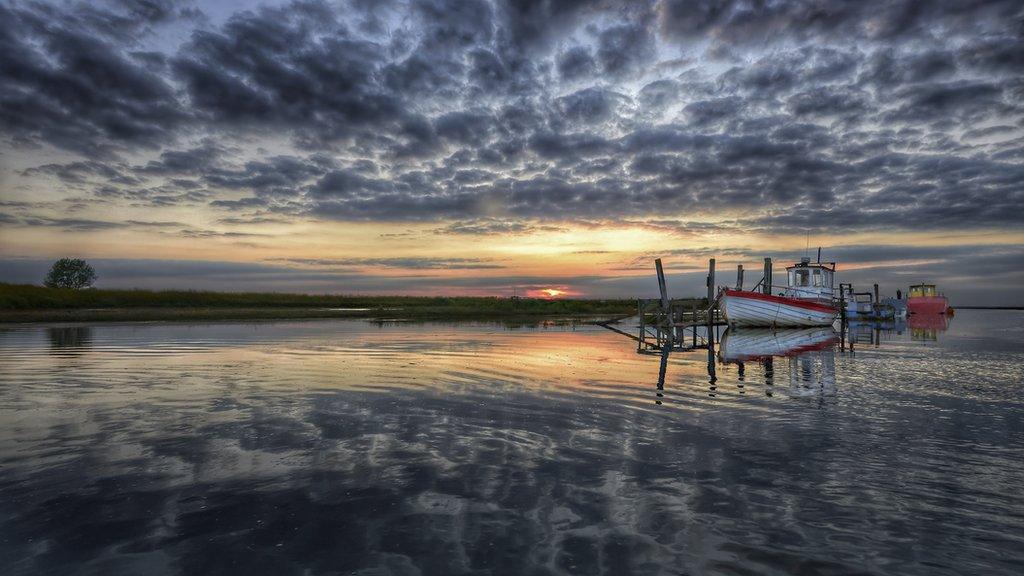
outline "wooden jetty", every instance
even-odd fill
[[[720,309],[715,280],[715,259],[709,259],[709,271],[706,279],[707,293],[706,298],[670,299],[668,292],[663,265],[660,257],[655,262],[660,297],[656,299],[637,299],[637,316],[639,323],[638,335],[631,334],[613,325],[623,318],[600,323],[603,327],[630,338],[637,342],[637,351],[641,353],[653,353],[669,350],[687,350],[713,348],[720,328],[727,325]],[[740,265],[737,270],[737,287],[743,287],[743,269]],[[770,270],[770,259],[766,259],[766,270]]]

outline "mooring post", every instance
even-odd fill
[[[709,261],[709,270],[707,283],[708,293],[708,308],[710,311],[715,295],[715,259],[712,257]]]
[[[737,277],[736,290],[742,290],[743,288],[744,273],[742,264],[737,265]]]
[[[698,308],[696,299],[692,299],[691,326],[690,326],[692,334],[692,346],[696,348],[697,342],[697,331],[696,327],[697,317],[697,312]]]
[[[769,256],[764,259],[764,274],[762,282],[762,293],[770,295],[772,290],[772,260]]]
[[[637,303],[639,319],[639,328],[638,351],[640,351],[646,339],[644,300],[638,298]]]
[[[661,259],[659,258],[655,260],[655,263],[661,300],[661,304],[663,311],[668,312],[670,305],[666,284],[665,276]]]

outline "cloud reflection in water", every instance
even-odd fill
[[[828,395],[766,395],[786,373],[776,358],[774,384],[765,383],[766,365],[747,362],[741,383],[736,365],[717,363],[716,395],[709,396],[705,354],[671,354],[659,391],[659,358],[636,355],[628,342],[594,327],[505,330],[494,326],[376,325],[360,322],[122,326],[96,326],[71,364],[49,354],[62,337],[35,327],[0,332],[1,366],[8,382],[0,394],[0,485],[6,503],[0,559],[16,573],[129,573],[594,574],[705,573],[715,571],[949,573],[977,570],[1008,571],[1020,562],[1021,519],[1004,513],[1023,504],[1010,479],[1024,474],[1019,454],[1021,403],[982,374],[973,392],[948,391],[971,372],[969,353],[895,340],[882,364],[885,347],[848,354],[829,348],[836,384]],[[1020,360],[1019,352],[988,359],[1010,367]]]

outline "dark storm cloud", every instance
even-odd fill
[[[270,235],[266,234],[231,231],[224,231],[200,229],[182,229],[175,234],[185,238],[241,238],[264,237],[269,237]]]
[[[255,191],[257,194],[286,196],[295,195],[299,186],[313,178],[324,174],[331,162],[327,160],[319,164],[306,159],[290,156],[275,156],[262,161],[254,161],[246,162],[243,168],[238,170],[224,169],[214,170],[207,174],[204,179],[210,185],[230,189],[242,189]]]
[[[582,46],[574,46],[558,56],[557,61],[557,68],[562,78],[566,80],[571,80],[589,77],[596,69],[596,62],[589,48]]]
[[[653,33],[644,21],[637,23],[614,26],[601,31],[598,38],[597,58],[604,73],[612,75],[619,75],[635,73],[644,69],[653,58],[655,50],[655,41]]]
[[[0,123],[6,136],[17,142],[41,141],[91,157],[101,157],[128,146],[155,148],[170,140],[187,116],[175,100],[171,83],[125,53],[125,45],[144,27],[172,19],[169,12],[144,8],[145,4],[132,4],[121,10],[106,11],[83,3],[71,5],[65,9],[43,4],[0,6],[0,49],[5,56],[0,67]]]
[[[743,100],[734,96],[698,101],[686,105],[683,110],[691,124],[695,126],[705,126],[729,119],[734,118],[744,105]]]
[[[565,230],[556,226],[530,223],[522,221],[491,218],[482,218],[469,220],[456,221],[442,228],[436,229],[433,233],[441,235],[458,235],[479,236],[519,234],[529,234],[539,232],[556,232]]]
[[[492,118],[486,113],[467,111],[445,113],[435,121],[435,127],[439,136],[455,143],[467,145],[478,145],[488,140],[489,133],[492,127]]]
[[[386,52],[380,44],[350,36],[346,26],[326,3],[302,2],[278,8],[263,7],[253,12],[236,13],[220,30],[199,30],[173,60],[174,75],[186,88],[189,104],[203,120],[227,125],[307,131],[306,139],[328,142],[346,138],[360,127],[391,123],[404,112],[395,94],[387,92],[375,78]]]
[[[43,174],[52,175],[69,184],[81,184],[93,177],[113,184],[130,185],[137,185],[142,181],[126,172],[126,166],[92,160],[67,163],[65,164],[52,163],[25,170],[21,174],[28,176]]]
[[[157,160],[153,160],[137,170],[143,174],[164,175],[194,175],[203,173],[215,166],[219,158],[224,155],[225,150],[210,140],[192,148],[179,150],[164,150]]]
[[[784,40],[836,39],[841,38],[887,41],[927,37],[937,29],[968,33],[981,29],[990,23],[1019,16],[1020,4],[1011,0],[998,0],[983,2],[918,2],[914,0],[868,0],[853,2],[838,0],[771,2],[754,2],[747,0],[666,0],[660,3],[659,17],[662,31],[666,36],[684,40],[696,40],[707,38],[729,43],[754,44]]]
[[[639,103],[648,110],[659,111],[672,104],[676,101],[680,92],[680,88],[679,83],[673,80],[664,79],[652,82],[644,86],[641,90],[638,97]]]
[[[596,88],[587,88],[557,99],[558,106],[563,116],[570,121],[585,124],[603,123],[615,117],[617,107],[623,100],[623,96],[607,90]]]
[[[401,257],[403,258],[353,258],[329,259],[285,258],[277,261],[289,264],[295,264],[307,266],[333,268],[337,267],[348,268],[357,268],[372,267],[420,270],[450,269],[455,270],[490,269],[499,269],[504,267],[487,259],[461,258]]]
[[[252,197],[249,197],[236,200],[215,200],[210,202],[210,206],[229,209],[240,209],[259,208],[267,206],[268,201],[262,198]]]
[[[15,220],[20,224],[28,226],[51,227],[60,228],[69,231],[85,232],[123,228],[130,226],[129,222],[111,221],[106,221],[90,219],[76,218],[54,218],[30,216]]]
[[[863,229],[989,228],[1021,224],[1024,203],[1020,192],[1024,87],[1019,80],[1022,6],[1017,2],[937,3],[825,0],[813,2],[614,2],[426,1],[334,4],[313,0],[257,7],[205,22],[185,5],[172,3],[20,4],[1,8],[0,117],[5,138],[14,146],[53,145],[85,157],[24,170],[25,177],[51,176],[109,201],[164,206],[204,202],[242,221],[263,213],[339,220],[501,220],[515,233],[515,221],[651,217],[659,213],[750,211],[740,222],[756,228],[811,226]],[[180,45],[168,47],[153,40],[165,26],[182,31]],[[246,150],[247,142],[270,137],[282,145],[269,152]],[[125,162],[114,155],[149,150],[146,160]]]

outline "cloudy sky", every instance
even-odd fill
[[[887,293],[919,281],[937,281],[960,304],[1024,304],[1024,5],[1017,1],[543,1],[465,0],[249,2],[245,1],[0,2],[0,281],[39,282],[50,260],[65,255],[92,260],[102,285],[414,294],[535,294],[547,287],[582,296],[635,296],[655,293],[651,259],[665,257],[674,296],[699,292],[708,256],[726,271],[740,262],[757,271],[764,255],[786,263],[821,244],[825,260],[839,260],[843,281],[880,283]]]

